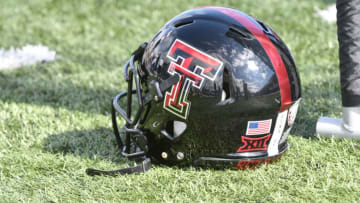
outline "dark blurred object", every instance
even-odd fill
[[[343,119],[321,117],[318,121],[316,130],[319,135],[360,139],[360,125],[358,125],[360,121],[360,0],[336,0],[337,14],[337,18],[339,49],[340,70],[341,82],[341,87],[343,110]]]
[[[338,30],[339,52],[341,79],[342,103],[344,107],[352,107],[360,105],[360,0],[337,0],[337,22]]]

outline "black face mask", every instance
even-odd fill
[[[97,175],[101,175],[112,176],[145,172],[151,168],[151,160],[145,156],[147,149],[147,141],[143,131],[137,128],[137,124],[141,121],[140,117],[144,110],[144,102],[140,86],[140,77],[137,71],[136,64],[142,56],[146,47],[147,43],[143,43],[132,55],[130,59],[126,64],[124,68],[124,75],[125,79],[128,84],[128,91],[120,93],[113,98],[111,106],[112,120],[113,128],[117,143],[121,151],[121,155],[130,159],[134,159],[141,163],[136,166],[114,170],[101,170],[90,168],[86,169],[87,174],[92,176]],[[116,118],[117,112],[126,122],[124,127],[125,133],[125,141],[123,141],[120,135]],[[131,118],[132,110],[132,95],[135,94],[137,99],[138,109],[133,118]],[[120,106],[119,101],[127,96],[127,109],[125,110]],[[133,89],[133,80],[135,83],[137,89]],[[133,142],[136,146],[131,146]]]

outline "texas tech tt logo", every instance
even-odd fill
[[[167,57],[171,59],[171,63],[170,64],[167,72],[172,75],[176,74],[180,78],[178,82],[171,87],[171,92],[166,92],[165,98],[163,106],[166,110],[184,119],[187,119],[191,103],[188,99],[189,90],[192,86],[198,89],[201,89],[206,79],[213,81],[222,67],[223,63],[217,59],[177,39],[172,45],[167,55]]]

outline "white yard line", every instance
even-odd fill
[[[11,47],[9,50],[5,50],[0,48],[0,70],[18,68],[22,66],[30,65],[35,64],[41,62],[47,62],[54,61],[55,59],[56,52],[51,50],[50,51],[48,47],[41,45],[26,45],[23,47],[19,48],[15,48]]]

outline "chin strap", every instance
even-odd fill
[[[135,174],[143,173],[147,171],[151,168],[151,162],[150,158],[146,158],[139,164],[133,167],[124,168],[115,170],[102,170],[90,168],[86,169],[86,171],[87,175],[92,176],[98,175],[109,176],[113,176],[129,174],[137,173]]]

